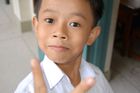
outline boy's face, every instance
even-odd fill
[[[33,20],[33,24],[35,28],[35,30],[39,44],[40,47],[45,54],[52,60],[57,63],[66,63],[71,62],[80,61],[82,54],[83,49],[85,45],[86,44],[90,45],[96,38],[99,35],[100,29],[96,27],[95,28],[91,28],[93,27],[93,18],[91,9],[88,1],[86,0],[42,0],[41,8],[40,9],[38,19],[34,18]]]

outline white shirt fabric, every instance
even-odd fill
[[[69,78],[56,64],[45,56],[43,61],[41,62],[41,66],[43,73],[45,82],[47,87],[48,93],[71,93],[71,92],[74,88],[74,87],[71,82]],[[94,77],[96,81],[95,87],[94,85],[87,93],[113,93],[113,92],[108,82],[105,78],[103,74],[100,70],[100,69],[93,65],[87,62],[83,59],[82,60],[80,68],[80,72],[81,78],[82,80],[88,77]],[[33,76],[31,72],[18,86],[15,92],[16,93],[34,93],[33,78]]]

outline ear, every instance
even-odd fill
[[[92,45],[92,44],[97,38],[100,34],[101,30],[101,27],[99,26],[97,26],[93,28],[90,33],[89,37],[87,41],[87,45]]]
[[[38,24],[38,20],[35,15],[32,19],[32,23],[35,33],[37,30]]]

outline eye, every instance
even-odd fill
[[[80,24],[76,22],[71,22],[69,25],[73,27],[80,27]]]
[[[54,23],[54,19],[50,18],[46,18],[44,21],[49,24],[50,24]]]

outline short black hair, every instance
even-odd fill
[[[94,21],[94,25],[96,25],[101,18],[103,14],[104,5],[103,0],[88,0],[90,4],[92,10],[93,16],[95,20]],[[38,18],[39,11],[41,6],[42,0],[33,0],[34,8],[34,12],[37,18]]]

